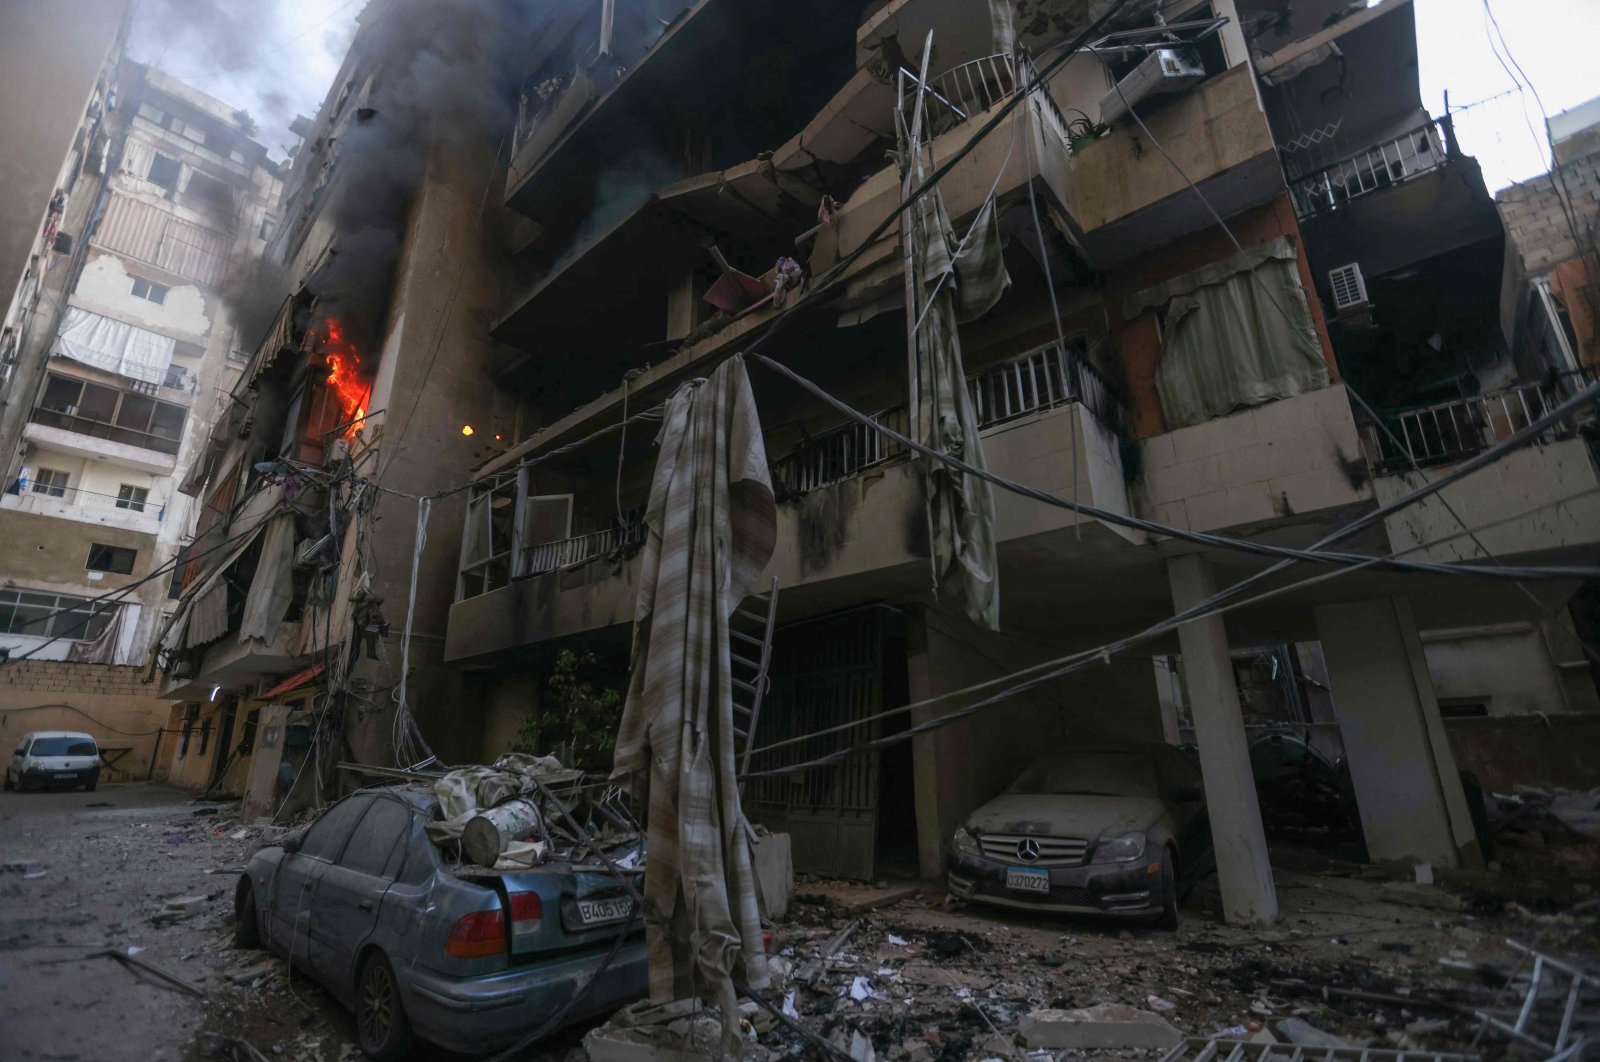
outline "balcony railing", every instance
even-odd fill
[[[169,455],[176,455],[180,449],[181,439],[154,434],[42,407],[36,407],[30,418],[32,422],[47,426],[59,428],[91,437],[152,450]]]
[[[959,124],[1007,99],[1023,87],[1037,81],[1037,70],[1030,56],[999,53],[969,61],[929,79],[925,102],[930,127],[938,133]],[[1070,140],[1067,120],[1048,91],[1038,91],[1037,96],[1041,102],[1044,118],[1065,142]],[[908,108],[912,106],[918,81],[916,71],[902,66],[900,73],[903,96]]]
[[[1380,472],[1399,473],[1413,468],[1458,462],[1502,441],[1545,415],[1562,397],[1542,384],[1523,384],[1506,390],[1393,413],[1383,418],[1393,438],[1369,427],[1381,455]],[[1551,428],[1549,438],[1565,437],[1570,432],[1564,425]]]
[[[1074,401],[1082,403],[1110,428],[1121,425],[1120,407],[1102,378],[1082,353],[1053,341],[968,375],[967,381],[980,429]],[[867,426],[852,422],[812,437],[771,465],[772,484],[781,497],[794,496],[842,481],[904,452],[904,447]],[[909,434],[906,406],[900,405],[872,415],[876,422],[903,435]]]
[[[645,527],[642,521],[631,521],[624,526],[550,542],[536,544],[525,548],[526,575],[538,575],[578,565],[593,559],[618,553],[641,545],[645,539]]]
[[[1449,118],[1445,118],[1421,126],[1393,139],[1379,143],[1307,175],[1289,178],[1289,189],[1299,219],[1340,209],[1352,200],[1387,187],[1391,187],[1444,166],[1454,149],[1453,127]]]

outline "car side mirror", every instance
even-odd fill
[[[1174,796],[1175,801],[1181,803],[1198,802],[1204,800],[1204,794],[1202,789],[1195,787],[1190,787],[1177,790]]]
[[[303,839],[303,833],[298,832],[287,835],[279,842],[286,854],[294,854],[300,849]]]

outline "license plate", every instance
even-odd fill
[[[592,900],[577,900],[577,909],[581,923],[586,926],[598,925],[622,921],[629,917],[632,911],[633,901],[629,898],[619,898]]]
[[[67,773],[57,773],[54,777],[58,780],[64,780],[75,779],[78,775],[74,772]]]
[[[1019,868],[1013,867],[1006,870],[1006,886],[1010,889],[1018,891],[1048,893],[1050,886],[1049,870],[1041,868]]]

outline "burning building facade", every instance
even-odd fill
[[[316,118],[305,120],[287,180],[281,224],[264,267],[243,298],[259,317],[244,371],[184,488],[204,500],[202,523],[189,550],[178,612],[159,640],[155,665],[187,731],[203,725],[226,735],[213,752],[221,785],[275,807],[290,787],[277,781],[282,763],[316,762],[319,771],[295,771],[295,800],[316,801],[333,780],[332,764],[352,754],[376,763],[412,758],[415,730],[395,725],[395,706],[403,692],[422,714],[446,710],[445,675],[437,662],[453,573],[462,498],[441,498],[423,535],[416,518],[419,498],[451,485],[500,438],[514,435],[517,406],[493,387],[483,320],[503,298],[500,241],[485,199],[502,125],[509,130],[509,94],[496,83],[498,30],[517,18],[515,6],[468,0],[439,4],[386,0],[366,6],[344,65]],[[270,768],[244,735],[273,733]],[[405,653],[399,639],[408,614],[417,618]],[[411,682],[402,686],[402,658],[411,664]]]
[[[792,834],[797,869],[872,879],[896,859],[940,875],[958,825],[1013,778],[1042,742],[1185,741],[1198,744],[1229,918],[1267,921],[1277,914],[1249,751],[1262,724],[1339,735],[1370,856],[1469,865],[1480,855],[1421,634],[1560,612],[1572,587],[1532,600],[1511,582],[1366,569],[1268,595],[1177,627],[936,730],[790,775],[770,773],[941,717],[1016,670],[1096,654],[1113,635],[1149,629],[1272,563],[1243,545],[1304,546],[1341,532],[1354,550],[1448,561],[1596,557],[1594,502],[1594,455],[1569,425],[1395,518],[1378,509],[1529,426],[1573,392],[1495,376],[1494,317],[1452,318],[1451,285],[1493,280],[1500,238],[1476,165],[1422,108],[1414,76],[1415,29],[1408,0],[1353,13],[1342,3],[1043,4],[1002,25],[1006,6],[934,0],[806,7],[760,3],[570,5],[528,47],[503,197],[522,216],[514,261],[520,284],[493,324],[496,381],[528,406],[536,430],[474,470],[444,653],[469,692],[456,719],[490,757],[550,695],[545,679],[566,650],[626,668],[653,460],[651,411],[678,387],[739,352],[765,354],[872,419],[850,419],[813,389],[751,363],[778,509],[778,548],[766,574],[781,591],[759,746],[744,803],[751,818]],[[931,576],[927,470],[879,426],[916,435],[906,336],[926,327],[899,212],[918,183],[905,175],[909,143],[937,177],[954,257],[994,249],[986,278],[957,273],[960,364],[986,469],[1095,511],[1045,505],[996,487],[992,525],[999,634]],[[1229,648],[1319,643],[1337,719],[1246,717]],[[1433,386],[1454,377],[1464,428],[1434,418]],[[1181,696],[1161,697],[1151,657],[1181,654]]]

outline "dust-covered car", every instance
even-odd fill
[[[4,786],[6,790],[81,786],[87,791],[93,791],[97,786],[101,772],[102,760],[96,741],[91,735],[79,732],[45,731],[25,734],[15,749],[5,771]]]
[[[1027,910],[1108,915],[1176,927],[1180,894],[1214,865],[1209,825],[1198,768],[1174,746],[1150,744],[1049,752],[1035,758],[1004,794],[977,809],[954,834],[947,882],[952,895],[961,900]]]
[[[361,790],[331,807],[309,827],[255,853],[236,887],[236,942],[289,957],[355,1012],[359,1046],[369,1059],[394,1059],[405,1055],[414,1035],[455,1051],[488,1051],[508,1045],[537,1029],[582,991],[563,1023],[608,1012],[645,995],[646,964],[639,913],[616,878],[554,861],[529,870],[497,871],[453,861],[425,833],[425,825],[441,817],[433,792],[418,786]]]

